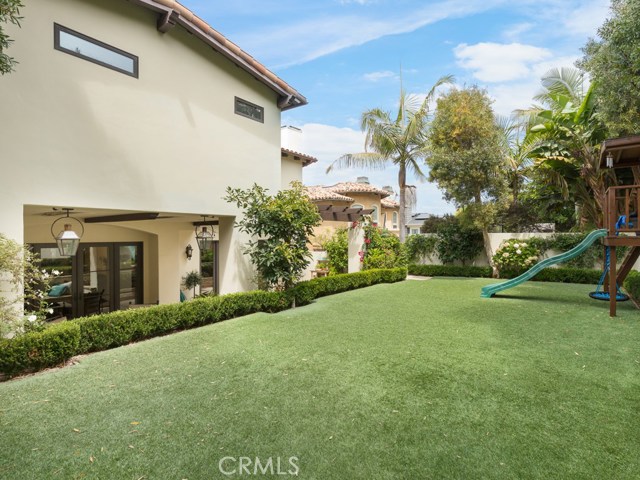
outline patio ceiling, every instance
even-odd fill
[[[606,168],[606,158],[610,153],[613,158],[613,168],[620,168],[636,166],[640,165],[640,134],[633,136],[605,140],[602,145],[600,155],[600,168]]]

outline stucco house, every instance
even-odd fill
[[[253,271],[240,246],[247,240],[233,228],[238,209],[223,200],[227,186],[247,188],[256,182],[274,192],[293,180],[301,180],[302,165],[313,160],[280,149],[281,111],[307,104],[305,97],[178,2],[171,0],[30,0],[22,11],[22,27],[6,26],[7,32],[14,41],[10,53],[19,63],[14,73],[0,77],[0,111],[4,120],[0,133],[2,166],[0,178],[0,233],[33,246],[49,267],[55,266],[62,272],[57,293],[66,317],[93,313],[96,303],[87,299],[99,295],[99,311],[109,311],[144,304],[177,302],[180,298],[181,280],[186,273],[200,268],[200,254],[195,235],[205,227],[209,240],[203,252],[213,289],[221,294],[253,288]],[[81,237],[76,255],[61,256],[54,240],[65,223]],[[53,222],[68,214],[73,218]]]
[[[392,187],[386,186],[381,188],[370,184],[368,177],[357,177],[357,182],[342,182],[329,186],[307,186],[306,189],[310,199],[318,206],[322,215],[325,208],[331,207],[331,215],[323,215],[322,224],[315,229],[315,243],[319,243],[321,239],[331,235],[336,228],[345,227],[350,219],[349,213],[361,211],[371,217],[372,221],[376,223],[381,227],[395,234],[399,234],[399,203],[389,197],[394,195]]]

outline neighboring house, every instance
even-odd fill
[[[421,228],[424,224],[425,221],[433,216],[432,214],[424,213],[417,213],[412,215],[410,219],[406,224],[406,232],[408,235],[419,234],[421,233]]]
[[[317,158],[304,154],[285,148],[281,148],[281,182],[282,188],[287,188],[293,181],[302,182],[302,168],[317,162]]]
[[[371,216],[373,222],[395,234],[399,234],[399,203],[388,198],[393,195],[393,189],[389,187],[380,188],[370,184],[367,177],[358,177],[357,182],[343,182],[330,186],[310,186],[306,187],[309,197],[319,208],[322,214],[325,209],[330,208],[333,213],[329,215],[323,215],[323,223],[315,229],[315,236],[314,247],[318,247],[323,238],[331,236],[336,228],[347,226],[350,220],[348,212],[355,212],[361,210]]]
[[[0,78],[2,173],[0,177],[0,231],[12,239],[33,245],[49,267],[57,267],[64,275],[55,282],[63,286],[49,294],[58,294],[66,317],[95,312],[94,294],[100,295],[98,311],[114,310],[142,304],[177,302],[180,297],[181,279],[186,273],[200,268],[200,254],[193,231],[205,227],[216,235],[203,252],[203,264],[211,278],[211,288],[220,293],[246,290],[253,286],[253,269],[241,249],[247,238],[233,227],[239,209],[223,200],[227,186],[247,188],[256,182],[274,192],[301,176],[301,167],[312,159],[280,148],[281,111],[308,103],[302,95],[183,6],[172,0],[31,0],[26,3],[21,29],[9,24],[5,31],[15,41],[10,52],[19,62],[15,72]],[[59,221],[55,229],[66,223],[83,236],[76,256],[60,256],[51,233],[52,222],[64,213],[63,208],[73,208],[70,214],[81,221]],[[187,260],[187,246],[192,246],[193,258]]]

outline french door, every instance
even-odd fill
[[[75,257],[61,257],[56,246],[52,244],[33,245],[34,251],[39,254],[42,262],[42,268],[47,270],[52,276],[51,287],[46,298],[54,312],[53,317],[64,316],[68,318],[97,314],[126,308],[143,303],[143,269],[142,243],[116,242],[118,243],[81,243]]]

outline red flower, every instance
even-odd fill
[[[365,238],[365,242],[366,244],[370,244],[371,242],[372,241],[368,238]]]

